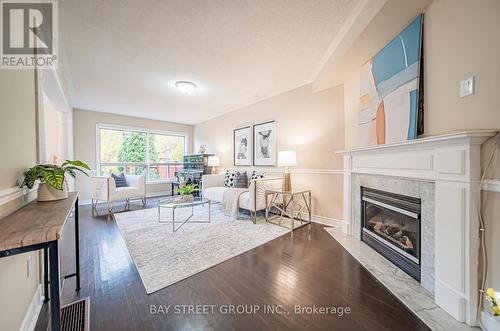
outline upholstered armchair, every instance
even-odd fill
[[[123,211],[130,210],[130,200],[135,199],[140,199],[142,203],[143,209],[146,205],[146,189],[145,176],[141,175],[125,175],[127,186],[125,187],[117,187],[114,179],[108,176],[95,176],[91,177],[92,205],[92,215],[99,215],[97,209],[97,205],[99,202],[103,202],[107,203],[107,210],[108,220],[110,219],[113,212],[112,202],[123,201],[127,202]]]

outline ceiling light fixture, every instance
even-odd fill
[[[197,89],[197,85],[195,83],[188,81],[177,81],[175,84],[176,87],[181,93],[186,94],[191,94]]]

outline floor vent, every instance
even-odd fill
[[[61,331],[89,331],[89,312],[90,304],[89,297],[88,297],[81,300],[73,302],[65,306],[61,307]]]

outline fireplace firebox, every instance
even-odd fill
[[[361,189],[362,216],[361,227],[361,239],[363,241],[415,279],[420,281],[421,275],[420,261],[421,227],[421,201],[420,199],[363,187]]]

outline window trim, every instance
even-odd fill
[[[184,155],[189,154],[189,134],[185,132],[161,130],[145,128],[102,123],[96,123],[96,139],[95,143],[96,145],[96,172],[98,176],[101,176],[101,165],[103,164],[107,165],[111,164],[124,166],[129,165],[138,165],[146,167],[146,184],[153,184],[170,183],[172,179],[162,180],[150,180],[149,175],[149,169],[151,165],[170,165],[170,163],[163,163],[159,162],[149,163],[149,144],[146,144],[147,161],[143,163],[141,162],[101,162],[101,150],[100,145],[101,141],[100,130],[104,129],[122,131],[146,133],[146,135],[153,134],[175,136],[184,137]],[[178,164],[182,164],[182,160],[181,162]]]

